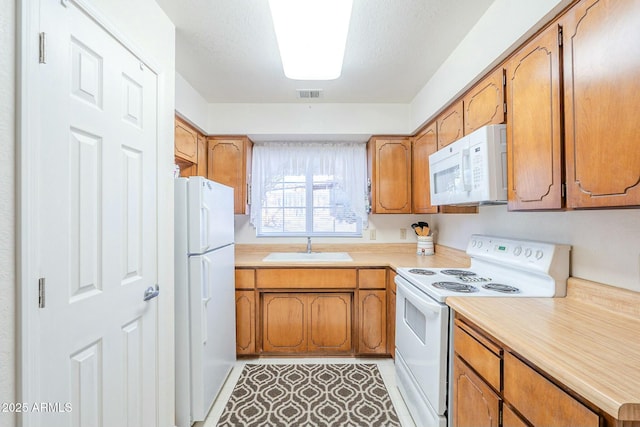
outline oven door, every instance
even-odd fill
[[[397,286],[396,329],[396,352],[400,354],[403,361],[404,368],[409,370],[408,377],[413,379],[418,389],[423,393],[432,409],[440,416],[444,416],[447,405],[447,373],[449,308],[445,304],[441,304],[431,298],[399,275],[394,279]]]

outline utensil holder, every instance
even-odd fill
[[[416,255],[423,256],[434,255],[434,247],[433,236],[418,236],[417,239],[418,240],[417,244],[417,248]]]

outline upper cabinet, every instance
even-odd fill
[[[368,170],[371,188],[371,197],[372,213],[411,213],[411,167],[412,161],[411,142],[408,137],[372,137],[367,144]]]
[[[640,1],[620,1],[590,0],[580,2],[567,13],[564,28],[564,85],[565,129],[567,188],[567,205],[572,208],[609,207],[640,205],[640,134],[635,116],[640,110],[640,24]]]
[[[562,140],[561,79],[559,33],[559,26],[552,25],[530,42],[520,49],[506,64],[507,118],[507,135],[508,205],[510,210],[537,209],[559,209],[563,206],[562,189]]]
[[[206,169],[207,165],[206,156],[206,141],[205,136],[181,118],[176,116],[175,120],[174,143],[174,148],[175,162],[180,166],[180,175],[184,177],[195,176],[207,177]]]
[[[250,194],[251,156],[252,142],[245,136],[228,136],[220,137],[217,136],[208,138],[208,178],[212,180],[234,188],[235,210],[235,214],[249,214]]]
[[[197,131],[184,121],[178,117],[175,118],[175,156],[192,163],[197,163],[198,157],[197,143],[198,133]]]
[[[433,122],[427,126],[416,136],[412,140],[412,213],[438,213],[438,206],[432,206],[430,200],[430,184],[429,161],[429,155],[437,151],[437,141],[436,122]]]
[[[451,105],[448,109],[438,116],[436,120],[437,128],[437,147],[440,149],[464,136],[463,105],[463,101],[461,100]]]
[[[504,76],[504,72],[502,68],[497,68],[483,80],[474,86],[463,98],[464,115],[464,134],[466,135],[484,126],[494,124],[501,124],[505,122]]]

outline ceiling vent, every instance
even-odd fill
[[[297,90],[298,98],[301,99],[316,99],[321,97],[322,91],[321,89],[299,89]]]

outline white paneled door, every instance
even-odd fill
[[[32,403],[54,405],[43,411],[29,411],[27,426],[156,427],[158,417],[157,338],[157,298],[144,299],[145,291],[157,285],[157,181],[156,177],[157,103],[157,76],[73,1],[41,0],[40,5],[40,31],[45,34],[44,62],[37,67],[40,108],[34,159],[35,210],[33,235],[38,275],[44,279],[44,306],[34,310],[31,341],[30,370]]]

